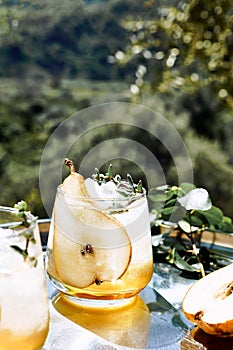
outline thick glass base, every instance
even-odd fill
[[[51,283],[61,295],[71,302],[79,306],[97,308],[105,308],[122,307],[128,305],[134,301],[136,296],[142,289],[135,290],[121,291],[108,291],[96,292],[98,291],[80,289],[63,284],[58,280],[52,276],[47,273],[48,278]]]
[[[109,308],[122,307],[130,304],[135,301],[136,296],[131,297],[127,298],[118,299],[106,300],[100,299],[102,300],[97,299],[79,298],[81,297],[67,295],[63,295],[64,298],[68,299],[68,300],[76,305],[85,307],[94,308],[101,308],[101,309],[105,308]]]

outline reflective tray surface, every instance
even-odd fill
[[[150,283],[135,299],[133,303],[120,309],[105,311],[87,310],[70,302],[63,296],[57,293],[48,280],[48,287],[50,302],[51,324],[50,332],[47,340],[44,346],[43,350],[78,349],[162,349],[176,350],[180,349],[180,343],[192,326],[186,319],[181,310],[181,304],[182,298],[189,286],[194,281],[181,278],[178,282],[178,274],[176,269],[169,268],[166,264],[157,264],[155,267],[155,272]]]
[[[182,311],[181,304],[184,296],[188,289],[196,280],[183,277],[180,270],[164,262],[155,262],[153,276],[148,286],[128,305],[121,308],[105,310],[101,309],[93,309],[77,306],[58,293],[48,279],[47,283],[50,302],[50,312],[51,318],[49,335],[42,350],[119,350],[123,349],[158,350],[233,350],[233,338],[224,340],[209,336],[194,327],[185,317]],[[228,258],[230,263],[233,259],[232,249],[233,245],[233,236],[225,236],[221,234],[220,241],[224,244],[213,244],[212,236],[206,240],[208,247]],[[42,223],[42,242],[45,248],[47,237],[47,223]]]

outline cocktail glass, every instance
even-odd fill
[[[62,186],[58,186],[57,190],[47,248],[47,275],[56,288],[78,303],[91,306],[121,305],[127,303],[147,285],[152,277],[153,267],[150,225],[147,200],[145,192],[133,197],[102,198],[98,197],[83,197],[64,192]]]
[[[27,212],[24,223],[19,215],[19,211],[13,208],[0,206],[0,350],[37,350],[42,348],[48,333],[49,325],[49,313],[47,291],[45,280],[45,274],[43,257],[38,227],[36,219],[33,215]]]

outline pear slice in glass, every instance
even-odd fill
[[[99,284],[105,281],[112,281],[118,279],[124,274],[128,267],[130,262],[132,249],[130,240],[126,231],[121,223],[111,216],[99,210],[88,194],[84,179],[80,174],[73,171],[64,181],[60,188],[64,195],[57,195],[54,207],[54,231],[53,246],[54,260],[56,269],[59,276],[66,284],[79,288],[84,288],[94,283]],[[77,196],[80,197],[77,203]]]

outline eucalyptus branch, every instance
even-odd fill
[[[203,264],[200,257],[199,250],[198,250],[194,239],[193,238],[193,234],[196,234],[192,232],[192,213],[193,215],[195,211],[194,210],[190,210],[189,212],[188,210],[188,214],[190,221],[190,232],[191,230],[190,237],[192,245],[193,252],[196,257],[198,262],[200,266],[200,268],[201,276],[204,277],[206,275]]]
[[[228,233],[233,232],[233,224],[231,219],[224,216],[221,210],[212,204],[209,194],[204,188],[197,188],[192,184],[188,183],[180,184],[180,187],[167,185],[159,186],[150,190],[148,196],[153,206],[151,212],[156,214],[156,218],[152,220],[158,225],[163,224],[169,224],[169,217],[178,218],[176,222],[172,221],[173,227],[176,226],[177,235],[184,234],[190,243],[191,250],[183,245],[183,249],[179,244],[177,250],[175,240],[171,245],[169,252],[168,261],[175,264],[179,268],[187,271],[200,272],[202,277],[206,275],[204,262],[202,261],[201,248],[199,248],[201,241],[201,233],[204,230],[216,230]],[[199,269],[195,267],[197,261]],[[195,256],[195,262],[192,261]],[[190,253],[193,255],[190,258]],[[199,239],[197,242],[197,236]]]
[[[33,256],[29,256],[29,252],[28,251],[30,242],[32,244],[36,244],[36,240],[34,236],[32,225],[34,224],[37,219],[29,220],[29,216],[30,212],[26,211],[27,207],[27,203],[23,201],[20,201],[14,205],[14,207],[17,211],[16,215],[20,218],[21,218],[22,221],[16,225],[12,226],[11,225],[11,229],[23,228],[23,232],[20,232],[19,235],[24,237],[26,241],[25,242],[25,248],[23,249],[20,247],[16,245],[11,245],[10,247],[23,256],[24,261],[28,260],[32,263],[35,268],[37,264],[37,258]]]

